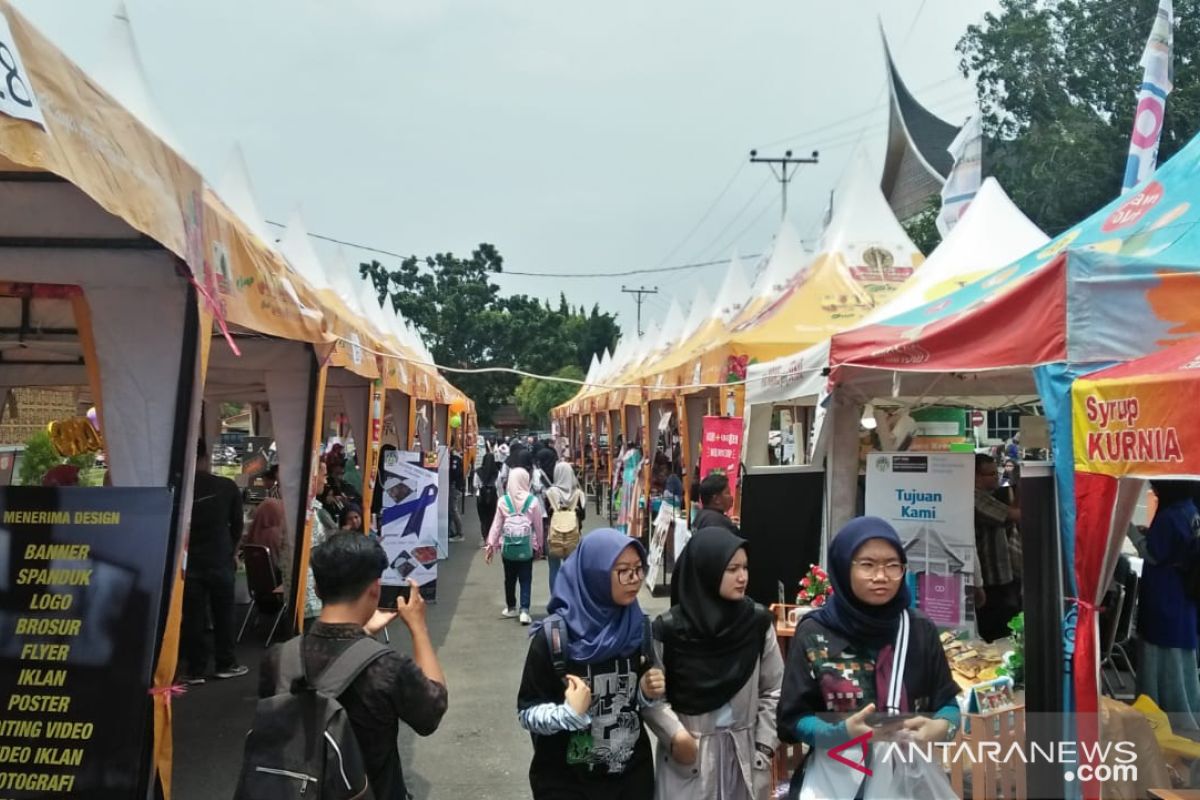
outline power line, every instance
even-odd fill
[[[650,289],[643,287],[632,289],[621,286],[621,293],[635,294],[636,298],[635,300],[637,307],[637,333],[639,337],[643,335],[642,322],[642,307],[646,296],[658,294],[657,286]]]
[[[662,259],[658,266],[661,267],[677,254],[691,239],[713,212],[746,167],[746,162],[743,160],[712,203],[700,218],[677,245]]]
[[[598,278],[627,277],[637,275],[684,271],[694,269],[728,263],[728,259],[715,259],[666,267],[629,270],[614,272],[574,273],[555,273],[506,271],[495,274],[499,276],[509,275],[513,276],[566,278]],[[758,257],[759,253],[745,258]]]
[[[403,260],[411,257],[396,252],[348,241],[308,231],[308,235],[312,238],[365,251],[397,258]],[[265,220],[266,223],[281,228],[287,228],[286,224],[271,220]]]
[[[497,277],[511,276],[559,278],[600,278],[623,277],[646,274],[678,272],[728,263],[728,259],[713,260],[687,263],[663,267],[645,268],[608,272],[572,273],[511,271],[507,269],[493,274]],[[406,259],[411,257],[384,249],[310,232],[308,235],[314,238],[365,251],[372,252],[401,259]],[[279,227],[286,227],[284,224],[267,219],[266,223]],[[756,254],[747,258],[758,257]]]
[[[763,181],[755,192],[746,202],[733,218],[702,248],[696,251],[698,255],[711,253],[714,246],[723,239],[728,231],[736,224],[759,197],[771,182],[772,178],[770,175],[764,177]]]

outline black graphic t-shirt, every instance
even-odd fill
[[[568,783],[623,780],[652,769],[652,758],[649,738],[642,724],[639,711],[638,686],[642,671],[640,649],[628,656],[593,664],[566,663],[568,673],[584,679],[592,690],[591,727],[583,731],[534,736],[534,756],[530,771],[531,780],[564,781]],[[532,637],[518,697],[518,711],[545,703],[562,703],[565,698],[565,682],[556,674],[545,637],[539,632]]]

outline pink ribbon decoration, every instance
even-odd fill
[[[151,696],[164,698],[164,702],[167,708],[170,708],[172,698],[179,696],[187,692],[187,687],[182,684],[172,684],[161,687],[152,687],[148,692]]]

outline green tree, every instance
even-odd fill
[[[220,404],[219,414],[222,420],[237,416],[246,412],[246,408],[244,403],[224,402]]]
[[[922,253],[927,256],[932,253],[941,242],[942,238],[936,224],[937,218],[941,208],[941,199],[939,195],[931,195],[927,208],[903,224],[904,228],[910,239]]]
[[[550,412],[553,408],[567,401],[579,391],[578,384],[543,380],[538,378],[524,377],[515,389],[515,399],[518,409],[526,419],[540,427],[545,427],[548,423]],[[585,372],[579,367],[573,364],[561,368],[554,373],[555,377],[565,378],[580,381],[585,378]]]
[[[1155,17],[1159,0],[1001,0],[1000,12],[987,14],[981,24],[970,27],[958,46],[961,70],[975,79],[988,143],[984,156],[985,171],[995,176],[1025,213],[1051,235],[1062,232],[1117,196],[1122,184],[1137,90],[1143,76],[1139,61]],[[1175,0],[1174,89],[1168,100],[1159,158],[1161,164],[1200,130],[1200,73],[1194,68],[1200,42],[1200,0]]]
[[[511,367],[548,376],[569,365],[586,370],[594,353],[615,347],[620,332],[615,317],[594,306],[590,313],[570,305],[562,294],[556,306],[525,295],[502,296],[492,277],[503,270],[503,258],[494,246],[484,243],[464,259],[447,252],[423,258],[409,256],[393,270],[377,261],[360,264],[360,275],[372,282],[382,303],[390,299],[391,307],[417,328],[438,364],[452,368]],[[521,378],[503,373],[462,374],[450,372],[447,377],[474,400],[482,422],[489,423],[495,408],[512,400]]]

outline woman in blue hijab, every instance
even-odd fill
[[[589,533],[560,567],[549,608],[550,617],[534,627],[518,698],[519,723],[533,735],[534,754],[529,773],[533,800],[598,800],[607,799],[651,800],[654,792],[653,764],[649,739],[639,716],[642,708],[660,701],[666,690],[661,669],[652,668],[643,654],[647,645],[648,623],[636,600],[645,575],[645,551],[640,543],[613,529],[601,529]]]
[[[959,717],[957,690],[935,624],[911,606],[905,575],[907,570],[906,554],[898,534],[886,520],[866,516],[849,522],[830,542],[827,567],[834,593],[826,605],[802,618],[789,649],[777,719],[780,740],[810,744],[810,754],[792,778],[790,797],[799,797],[803,786],[805,796],[854,798],[861,793],[863,773],[832,762],[828,750],[871,732],[899,733],[919,743],[946,740],[955,733]]]

